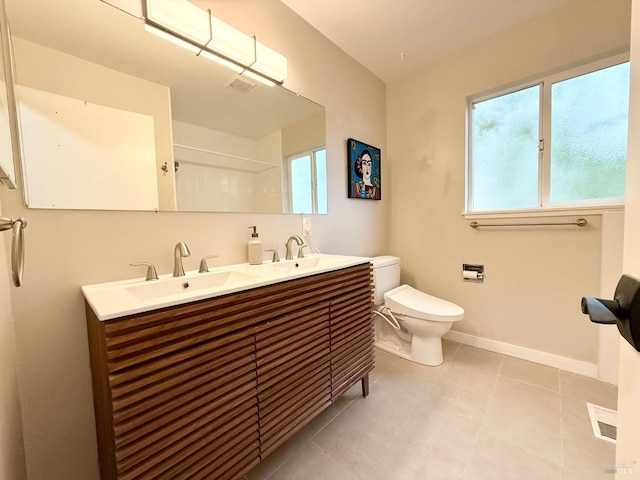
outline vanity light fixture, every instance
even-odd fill
[[[183,48],[195,54],[216,62],[232,70],[237,73],[242,73],[245,69],[234,63],[200,48],[195,46],[191,43],[181,39],[173,35],[148,24],[145,24],[145,30],[159,37]],[[274,83],[266,79],[272,86]]]
[[[201,49],[188,42],[155,27],[147,24],[145,24],[144,28],[148,32],[153,34],[163,39],[181,47],[193,53],[198,54]]]
[[[240,74],[269,85],[282,84],[287,75],[287,58],[257,41],[256,38],[243,33],[211,15],[210,10],[205,11],[186,0],[141,0],[143,19],[147,30],[190,50],[196,54],[220,63]]]

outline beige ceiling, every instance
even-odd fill
[[[435,58],[466,47],[494,33],[517,25],[567,3],[572,0],[280,0],[292,9],[337,45],[378,77],[388,83],[414,72]]]

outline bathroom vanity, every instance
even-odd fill
[[[202,289],[195,295],[182,293],[156,298],[156,304],[175,303],[155,309],[128,306],[142,311],[119,316],[114,311],[104,314],[98,297],[108,289],[150,285],[154,282],[122,282],[84,287],[101,473],[102,479],[167,478],[234,479],[249,471],[358,381],[362,383],[363,395],[368,395],[368,374],[374,367],[371,264],[365,258],[349,257],[343,262],[337,261],[308,266],[295,261],[278,267],[267,264],[248,270],[256,278],[244,277],[245,286],[233,284]],[[183,282],[190,282],[202,277],[188,273]]]

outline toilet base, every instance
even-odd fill
[[[426,366],[438,366],[443,363],[442,344],[440,339],[427,339],[430,340],[438,340],[438,347],[429,347],[432,351],[424,351],[420,348],[416,350],[414,346],[415,336],[413,340],[409,345],[400,345],[396,342],[389,341],[388,339],[379,339],[375,341],[375,346],[380,349],[407,360]]]
[[[428,366],[437,366],[443,364],[442,342],[440,337],[419,337],[415,335],[405,334],[392,329],[383,319],[375,318],[375,346],[390,353],[413,362]],[[398,334],[402,334],[402,339]]]
[[[394,355],[402,358],[408,360],[412,360],[411,357],[410,347],[402,347],[398,345],[387,340],[376,340],[374,344],[378,348]]]
[[[444,361],[442,347],[442,342],[440,337],[420,337],[414,334],[412,338],[411,347],[411,354],[412,360],[418,363],[429,366],[436,366],[441,365]]]

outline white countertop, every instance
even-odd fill
[[[370,262],[370,257],[313,254],[304,258],[278,262],[264,262],[260,265],[238,264],[211,268],[209,273],[200,273],[196,270],[186,272],[185,277],[174,277],[170,274],[159,275],[159,280],[147,281],[143,278],[139,278],[82,286],[82,293],[99,320],[103,321],[129,315],[206,299],[330,271]]]

